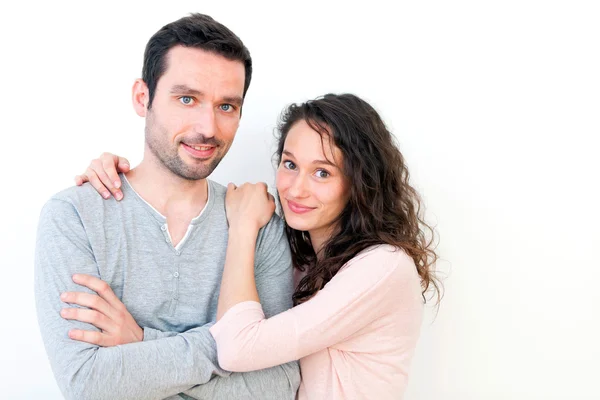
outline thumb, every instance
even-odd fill
[[[229,184],[228,182],[227,188],[227,192],[231,192],[235,190],[236,188],[237,190],[237,186],[234,183],[230,182]]]

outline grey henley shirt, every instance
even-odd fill
[[[215,343],[208,329],[214,323],[228,237],[228,228],[225,209],[225,187],[209,180],[209,197],[203,212],[192,221],[185,237],[176,248],[172,245],[164,217],[141,198],[122,175],[124,197],[123,201],[103,200],[89,184],[67,189],[53,196],[43,207],[39,223],[35,259],[35,289],[37,313],[43,340],[59,388],[67,399],[190,399],[294,399],[300,380],[297,362],[250,373],[229,373],[218,366]],[[69,339],[67,333],[71,329],[99,330],[90,324],[63,319],[58,312],[68,306],[58,298],[65,291],[92,291],[72,283],[73,273],[91,274],[107,282],[145,332],[143,342],[110,347],[101,347]],[[259,233],[255,260],[256,285],[267,318],[290,308],[293,289],[291,256],[280,217],[275,216]]]

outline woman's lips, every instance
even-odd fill
[[[299,214],[303,214],[313,210],[315,208],[313,207],[308,207],[290,200],[287,200],[287,204],[289,209],[293,212]]]

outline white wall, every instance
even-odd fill
[[[373,0],[356,4],[306,1],[298,2],[203,2],[199,1],[87,3],[24,2],[0,5],[1,208],[4,212],[0,234],[0,397],[5,399],[60,398],[38,332],[33,299],[33,247],[38,214],[47,197],[67,186],[91,159],[106,149],[127,156],[134,164],[141,160],[143,120],[134,115],[129,99],[132,80],[140,75],[143,49],[148,38],[161,26],[192,11],[207,12],[234,30],[246,43],[254,57],[255,71],[237,138],[228,156],[212,177],[221,183],[264,180],[272,183],[272,128],[283,105],[329,92],[349,91],[364,96],[380,111],[400,141],[415,182],[426,200],[429,219],[438,225],[442,269],[447,272],[446,293],[435,323],[429,314],[414,363],[407,400],[438,399],[599,399],[600,352],[599,287],[600,211],[598,151],[600,91],[600,8],[594,1],[454,1],[400,2],[393,11],[387,2]]]

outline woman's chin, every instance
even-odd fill
[[[290,228],[301,231],[308,231],[314,228],[314,224],[311,223],[305,219],[301,217],[290,211],[284,212],[285,222]]]

